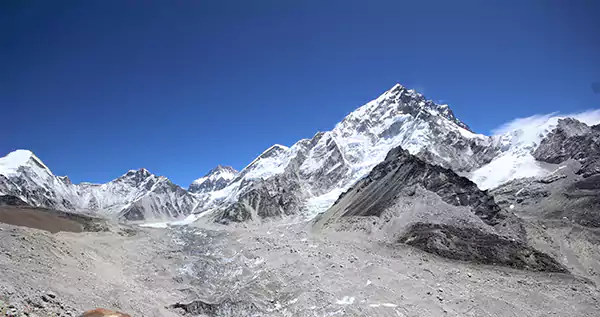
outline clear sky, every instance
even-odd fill
[[[512,118],[556,111],[571,112],[600,107],[600,94],[593,94],[591,83],[600,81],[600,0],[546,1],[529,0],[479,1],[295,1],[263,0],[245,1],[150,1],[146,0],[26,1],[0,1],[0,157],[17,148],[31,149],[58,175],[69,175],[73,181],[107,182],[131,169],[146,168],[185,187],[219,163],[241,169],[272,144],[292,145],[298,139],[311,137],[318,130],[329,130],[345,115],[393,86],[397,82],[424,93],[428,98],[450,104],[456,115],[478,132],[486,133]]]

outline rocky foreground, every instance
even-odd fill
[[[588,265],[598,258],[598,247],[589,240],[599,235],[592,229],[559,222],[526,222],[529,239],[547,252],[557,251],[557,261],[576,274],[538,272],[445,259],[402,243],[394,243],[363,231],[313,230],[312,223],[287,221],[246,227],[202,225],[162,229],[125,227],[109,224],[105,232],[63,232],[55,233],[0,223],[0,309],[12,316],[76,316],[89,309],[100,307],[122,311],[133,316],[570,316],[596,316],[600,315],[599,268]],[[576,266],[587,270],[573,270]]]

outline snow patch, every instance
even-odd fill
[[[395,308],[399,306],[398,305],[390,303],[372,303],[374,304],[369,304],[369,306],[374,308],[381,307]]]
[[[543,138],[557,126],[559,119],[570,117],[590,125],[600,124],[600,108],[579,113],[563,114],[556,113],[540,114],[522,118],[518,118],[502,125],[491,132],[495,134],[492,138],[496,144],[500,146],[503,152],[489,163],[471,172],[468,177],[482,189],[490,189],[512,180],[527,177],[541,177],[548,175],[549,171],[542,167],[540,163],[536,161],[532,154],[539,145]]]
[[[469,178],[478,185],[478,187],[484,190],[494,188],[504,183],[514,179],[530,177],[540,177],[546,175],[547,171],[535,159],[530,153],[505,153],[480,168],[475,170],[469,174]]]
[[[343,298],[336,301],[336,304],[341,305],[350,305],[354,303],[355,299],[355,297],[345,296]]]
[[[343,192],[343,189],[339,188],[331,191],[325,194],[318,196],[309,198],[305,204],[305,209],[304,216],[309,220],[314,218],[320,213],[325,211],[333,205],[333,204]]]

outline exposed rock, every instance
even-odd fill
[[[427,163],[400,148],[394,148],[387,156],[385,160],[374,168],[369,175],[358,182],[349,190],[341,196],[335,204],[315,221],[314,228],[317,232],[328,227],[340,230],[350,230],[354,229],[369,230],[374,234],[381,231],[387,239],[408,244],[432,253],[454,259],[473,261],[481,263],[495,263],[525,269],[558,272],[565,272],[565,268],[550,257],[526,245],[525,232],[521,221],[513,214],[500,208],[486,192],[479,190],[474,183],[448,169]],[[375,226],[367,225],[372,221]]]
[[[199,300],[193,301],[187,304],[177,303],[170,306],[171,309],[182,309],[185,315],[199,316],[197,315],[206,316],[234,316],[239,312],[243,312],[247,316],[251,316],[260,312],[255,304],[246,302],[234,301],[228,299],[218,303],[209,303]]]
[[[544,138],[537,149],[533,153],[534,157],[538,160],[551,163],[562,163],[569,159],[573,159],[578,161],[582,164],[581,168],[577,173],[587,177],[595,174],[600,171],[600,131],[572,118],[567,118],[558,120],[558,124],[556,128]]]
[[[548,219],[561,219],[566,218],[578,224],[589,227],[600,227],[600,173],[589,176],[577,175],[576,172],[581,170],[579,163],[572,161],[567,161],[560,170],[546,177],[540,179],[532,178],[521,179],[512,181],[490,191],[500,206],[506,208],[512,204],[515,212],[531,217],[532,216]]]
[[[299,213],[302,206],[302,201],[306,194],[301,187],[297,178],[292,174],[280,174],[265,180],[260,180],[252,184],[250,188],[238,198],[237,202],[216,213],[215,221],[222,223],[226,223],[230,221],[237,222],[252,220],[257,220],[295,214]]]
[[[28,206],[28,204],[20,198],[15,196],[9,195],[0,195],[0,206]]]
[[[556,172],[541,178],[538,180],[537,181],[541,183],[548,184],[555,182],[559,180],[567,177],[568,176],[564,174],[559,172]]]
[[[72,183],[69,177],[67,176],[58,176],[59,179],[66,185],[72,185]]]
[[[358,193],[363,192],[362,196],[369,196],[369,199],[358,200],[353,204],[348,206],[342,216],[380,216],[383,211],[392,204],[398,193],[404,189],[413,187],[417,185],[437,194],[445,203],[457,206],[469,206],[475,214],[487,224],[493,226],[498,224],[507,217],[495,203],[492,197],[477,188],[475,184],[466,178],[459,176],[449,169],[427,163],[399,147],[389,152],[385,160],[374,168],[368,176],[358,182],[349,190],[340,196],[338,202],[346,195],[354,192]]]
[[[100,308],[92,310],[91,310],[84,313],[79,317],[132,317],[129,315],[121,312],[109,310],[107,309]]]
[[[467,227],[461,228],[440,224],[418,223],[410,227],[409,231],[397,241],[449,258],[486,264],[499,264],[517,268],[527,269],[537,271],[560,272],[567,272],[566,268],[549,256],[545,254],[514,240],[492,233],[487,233],[477,229]]]

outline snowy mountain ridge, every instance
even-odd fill
[[[532,154],[545,136],[556,127],[558,119],[566,116],[543,116],[531,122],[527,122],[490,136],[475,133],[465,124],[456,118],[450,108],[425,99],[423,95],[397,84],[377,98],[360,107],[348,115],[330,131],[317,133],[312,139],[302,139],[290,147],[277,145],[268,149],[242,171],[239,177],[221,190],[205,194],[205,202],[195,212],[224,209],[229,215],[237,213],[228,208],[244,196],[245,203],[236,205],[234,209],[249,209],[244,214],[256,214],[256,210],[278,205],[265,196],[256,197],[258,188],[252,186],[260,181],[273,179],[274,186],[261,183],[270,197],[282,197],[287,193],[273,193],[282,183],[297,188],[293,184],[298,183],[300,190],[295,194],[302,202],[298,208],[301,212],[311,215],[324,211],[351,185],[369,173],[372,168],[384,159],[389,151],[398,145],[428,162],[449,168],[471,179],[482,189],[493,188],[516,178],[546,175],[559,167],[536,161]],[[255,191],[251,198],[245,196],[251,189]],[[600,116],[592,116],[591,121],[600,120]]]
[[[132,170],[112,181],[104,184],[94,184],[90,183],[72,184],[67,176],[55,176],[45,164],[29,150],[17,150],[0,159],[0,194],[16,196],[31,205],[61,210],[89,213],[100,213],[106,216],[124,218],[130,220],[161,220],[185,217],[194,209],[197,203],[194,197],[183,189],[169,181],[166,177],[154,175],[145,169]]]
[[[377,98],[354,111],[348,115],[330,131],[317,133],[312,139],[302,139],[290,147],[276,145],[268,149],[241,171],[239,176],[226,187],[218,191],[206,193],[205,204],[201,204],[196,212],[219,208],[224,208],[233,203],[259,180],[267,180],[277,175],[293,175],[298,178],[305,203],[302,208],[308,215],[322,211],[330,206],[340,194],[355,182],[366,175],[377,164],[383,160],[392,148],[401,146],[414,154],[428,157],[430,161],[446,165],[460,171],[468,171],[490,161],[493,153],[486,151],[492,143],[491,137],[473,133],[466,124],[457,119],[448,105],[439,105],[430,100],[426,100],[424,96],[397,84]],[[482,152],[478,161],[470,158],[476,152]]]
[[[532,154],[547,134],[553,130],[561,116],[540,116],[533,120],[519,119],[518,124],[509,125],[493,136],[478,135],[456,117],[448,105],[441,105],[427,99],[421,94],[397,84],[382,95],[351,112],[330,131],[316,133],[312,138],[300,140],[290,147],[278,144],[272,145],[239,172],[230,167],[219,165],[202,177],[197,179],[185,190],[162,176],[156,176],[145,169],[131,170],[119,178],[105,184],[73,183],[65,176],[55,176],[45,164],[30,151],[18,150],[0,159],[0,194],[14,195],[33,205],[59,209],[103,214],[134,220],[181,219],[192,213],[223,212],[234,216],[240,212],[256,216],[261,209],[276,208],[262,214],[273,215],[282,214],[281,205],[284,200],[291,210],[284,213],[303,213],[311,216],[330,207],[342,192],[369,173],[375,165],[383,161],[390,150],[399,146],[429,163],[443,166],[470,178],[482,189],[493,188],[515,178],[546,175],[558,166],[536,161]],[[600,110],[580,116],[572,116],[590,124],[600,123]]]

